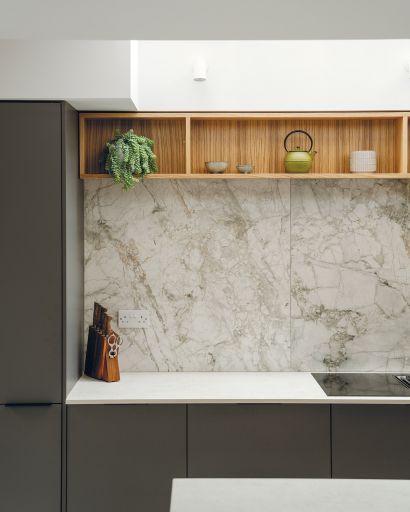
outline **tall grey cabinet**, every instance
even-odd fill
[[[79,211],[71,218],[66,209],[68,197],[82,206],[82,191],[77,172],[77,153],[68,155],[67,151],[76,151],[77,137],[77,113],[63,102],[0,102],[0,158],[1,182],[0,195],[1,237],[0,266],[1,300],[0,415],[0,484],[1,508],[3,512],[58,512],[62,505],[62,435],[63,395],[65,391],[66,374],[78,374],[78,369],[73,361],[65,372],[66,339],[81,330],[81,321],[78,311],[82,309],[82,274],[76,275],[76,262],[80,265],[82,237]],[[65,305],[74,301],[74,294],[79,303],[70,311]]]

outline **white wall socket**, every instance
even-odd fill
[[[118,324],[119,328],[148,328],[150,325],[149,311],[145,310],[118,310]]]

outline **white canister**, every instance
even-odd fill
[[[351,152],[350,159],[350,171],[354,173],[359,173],[376,172],[376,164],[377,160],[376,151],[372,150],[365,151],[355,151]]]

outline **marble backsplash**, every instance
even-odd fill
[[[356,180],[291,181],[287,180],[232,180],[178,181],[146,181],[127,194],[107,181],[87,181],[85,185],[85,325],[91,322],[93,300],[103,303],[116,318],[118,309],[148,309],[152,326],[144,330],[119,330],[123,340],[120,362],[122,371],[410,371],[410,188],[404,181]]]

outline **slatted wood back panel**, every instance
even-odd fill
[[[255,173],[281,173],[285,172],[283,160],[285,156],[284,141],[286,134],[295,129],[300,129],[308,132],[314,140],[314,148],[317,152],[311,171],[313,173],[348,173],[350,169],[350,152],[356,150],[367,150],[374,149],[377,153],[377,172],[382,173],[400,173],[400,152],[398,148],[400,137],[402,119],[337,119],[263,120],[191,119],[191,143],[192,173],[206,173],[205,161],[222,160],[229,162],[228,172],[235,173],[237,164],[253,164]],[[294,134],[288,141],[288,149],[299,147],[307,148],[310,142],[303,134]]]

